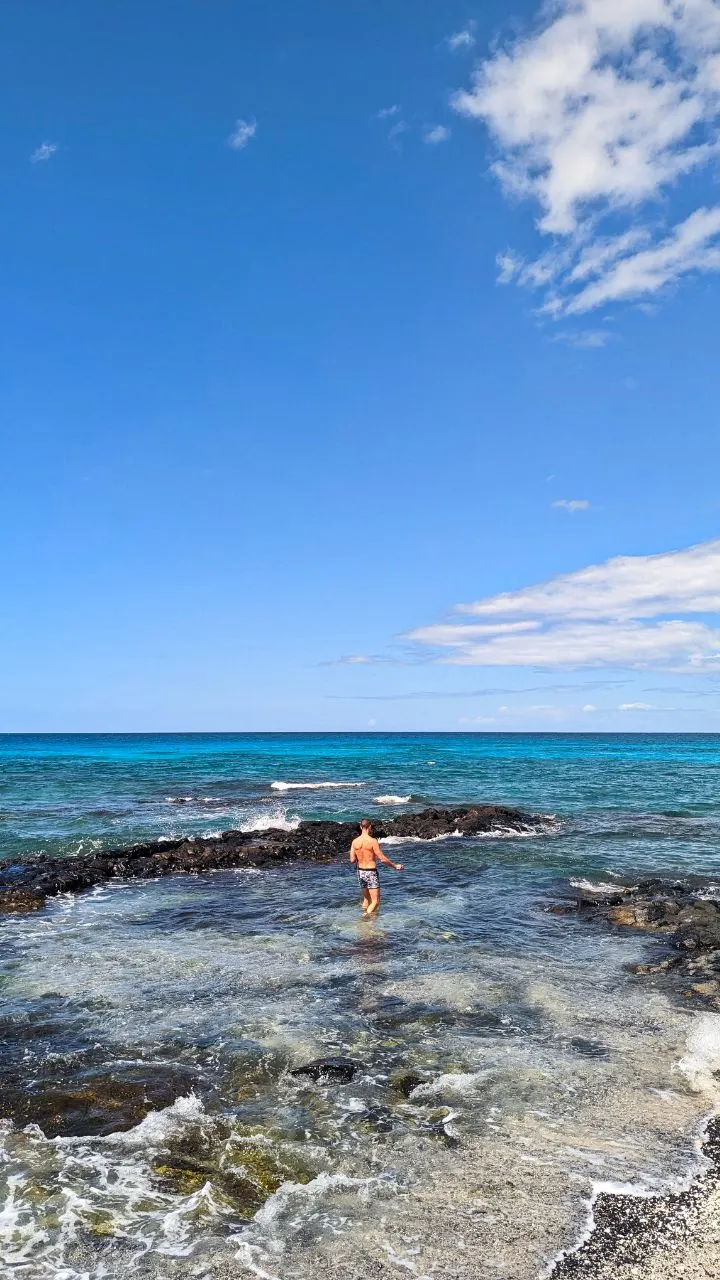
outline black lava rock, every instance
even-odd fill
[[[65,892],[78,892],[111,879],[149,878],[171,873],[196,874],[205,871],[250,866],[271,866],[293,861],[330,863],[347,858],[351,842],[358,832],[357,823],[317,821],[300,823],[296,830],[270,829],[260,832],[227,831],[212,837],[185,837],[177,840],[146,842],[123,849],[54,858],[42,856],[0,862],[0,914],[39,910],[46,897]],[[441,835],[490,833],[494,830],[541,831],[547,820],[500,806],[472,805],[452,808],[433,808],[374,825],[374,834],[380,839],[393,835],[427,840]]]
[[[293,1070],[289,1073],[294,1076],[307,1076],[316,1081],[325,1080],[338,1083],[349,1083],[360,1068],[359,1064],[343,1057],[328,1057],[317,1059],[299,1068]]]

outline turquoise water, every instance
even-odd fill
[[[716,864],[720,823],[720,735],[476,735],[258,735],[0,735],[0,848],[4,857],[40,851],[51,853],[120,845],[141,839],[312,817],[350,818],[399,812],[397,805],[378,804],[378,796],[410,797],[412,806],[487,800],[560,815],[566,821],[561,858],[573,857],[573,836],[587,838],[579,855],[600,865],[617,855],[626,864],[712,871]],[[304,784],[335,783],[342,786],[304,789]]]
[[[545,910],[574,878],[595,881],[649,872],[718,874],[720,738],[703,736],[441,735],[150,735],[0,737],[0,824],[3,856],[119,846],[141,838],[298,822],[301,818],[389,815],[434,803],[500,801],[548,816],[537,836],[407,842],[400,847],[405,873],[383,875],[383,910],[376,923],[359,920],[356,885],[347,866],[246,871],[104,886],[86,895],[60,897],[39,914],[1,922],[0,967],[4,1012],[0,1042],[0,1091],[7,1120],[0,1122],[0,1274],[37,1280],[257,1276],[286,1280],[345,1280],[401,1274],[458,1280],[533,1280],[582,1227],[588,1195],[597,1181],[660,1189],[693,1169],[695,1127],[717,1099],[710,1068],[720,1065],[719,1023],[628,971],[654,943]],[[146,1093],[152,1114],[122,1124],[88,1113],[63,1128],[56,1118],[108,1083]],[[320,1054],[343,1054],[359,1064],[351,1084],[314,1082],[289,1072]],[[412,1071],[423,1081],[407,1098],[397,1086],[398,1074]]]

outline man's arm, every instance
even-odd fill
[[[351,843],[350,854],[350,864],[357,862],[357,856],[355,848],[355,842]]]
[[[381,849],[377,840],[374,840],[374,850],[375,856],[379,858],[381,862],[392,867],[396,870],[399,871],[404,869],[403,864],[396,864],[385,855]]]

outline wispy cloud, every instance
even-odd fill
[[[234,129],[228,139],[228,145],[235,150],[242,150],[246,148],[251,140],[256,136],[257,130],[257,124],[256,120],[248,120],[240,118],[236,121]]]
[[[712,272],[720,270],[720,206],[711,209],[700,208],[675,227],[668,236],[650,247],[620,256],[594,272],[595,277],[571,299],[556,296],[548,300],[546,307],[550,312],[563,311],[568,315],[583,314],[605,303],[653,295],[690,272]],[[582,256],[578,265],[583,266]]]
[[[401,140],[403,136],[409,129],[408,123],[404,120],[400,119],[391,127],[388,133],[388,140],[395,149],[401,150]]]
[[[498,268],[497,282],[501,284],[508,284],[516,280],[523,269],[524,264],[523,259],[509,249],[496,255],[496,264]]]
[[[319,666],[412,666],[425,664],[428,660],[424,655],[408,651],[402,654],[349,654],[320,662]]]
[[[45,141],[33,151],[30,157],[31,163],[36,163],[48,161],[52,156],[56,154],[59,146],[55,143]]]
[[[648,712],[656,709],[655,705],[643,702],[631,702],[620,704],[618,708],[622,713],[633,712]]]
[[[444,42],[448,49],[452,52],[456,52],[473,48],[476,43],[476,38],[475,33],[477,24],[474,20],[470,20],[463,29],[457,31],[447,36]]]
[[[720,206],[698,209],[668,231],[662,222],[660,196],[717,157],[720,137],[720,4],[711,0],[562,0],[551,8],[544,7],[534,32],[498,51],[477,68],[471,88],[454,95],[455,110],[486,123],[499,152],[493,169],[508,194],[534,201],[539,210],[538,230],[558,238],[552,250],[529,264],[503,254],[500,278],[542,291],[545,310],[552,315],[579,314],[621,300],[651,297],[688,273],[720,270]],[[602,218],[624,214],[632,218],[632,225],[609,236],[602,232]]]
[[[700,673],[720,671],[720,629],[690,615],[720,614],[720,539],[679,551],[647,556],[622,556],[520,590],[492,596],[456,608],[455,612],[473,619],[436,624],[414,630],[405,639],[447,654],[440,660],[460,665],[586,668],[660,668]]]
[[[570,346],[581,350],[600,349],[606,345],[615,336],[611,330],[605,329],[601,330],[594,330],[564,331],[554,334],[554,341],[563,342]]]
[[[423,136],[423,140],[426,144],[433,145],[437,145],[449,139],[451,135],[451,130],[446,126],[439,124],[440,125],[428,126],[424,131]]]
[[[537,693],[573,692],[577,694],[588,690],[621,688],[629,683],[624,680],[584,680],[581,685],[556,683],[517,688],[501,687],[492,687],[468,690],[450,691],[431,690],[384,694],[326,694],[330,700],[363,701],[460,700]]]
[[[551,504],[553,508],[560,508],[565,510],[572,514],[582,510],[590,509],[590,501],[583,499],[560,499],[555,501]]]
[[[461,717],[458,723],[495,724],[506,723],[518,720],[538,720],[553,723],[561,723],[576,719],[579,716],[593,714],[599,710],[594,704],[568,706],[541,703],[522,706],[512,706],[502,705],[491,715],[483,715],[472,717]]]
[[[379,109],[376,113],[376,118],[380,120],[387,119],[399,115],[402,109],[399,104],[394,104],[387,107]]]

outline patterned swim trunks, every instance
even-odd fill
[[[379,877],[377,869],[373,868],[369,869],[365,869],[359,868],[357,874],[361,886],[368,889],[379,889]]]

